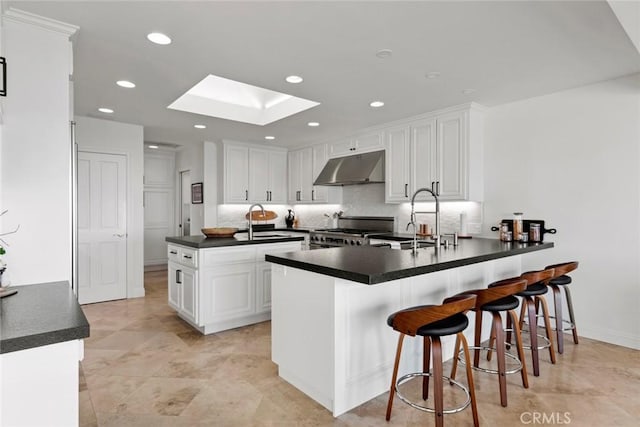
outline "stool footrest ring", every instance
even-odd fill
[[[434,413],[435,409],[414,403],[407,398],[400,392],[399,388],[403,383],[408,381],[413,378],[417,377],[426,376],[433,377],[433,374],[429,372],[417,372],[413,373],[407,374],[398,379],[396,383],[395,390],[397,397],[403,402],[416,409],[426,412]],[[470,394],[468,388],[462,384],[448,377],[444,376],[442,378],[448,381],[452,386],[456,386],[464,392],[467,398],[463,405],[453,408],[444,409],[442,414],[452,414],[460,412],[467,408],[471,402]]]
[[[564,319],[563,318],[562,322],[570,327],[566,328],[563,328],[562,331],[571,331],[575,329],[576,329],[576,327],[574,323],[568,320]],[[556,319],[556,317],[554,316],[549,316],[550,319]],[[554,325],[553,327],[552,325],[552,330],[557,331],[557,330]]]
[[[549,348],[551,344],[550,340],[545,336],[538,334],[536,334],[538,338],[542,340],[543,344],[537,347],[538,350]],[[531,350],[531,345],[527,345],[523,344],[523,348],[529,350]],[[528,328],[527,330],[523,329],[524,330],[521,330],[523,338],[525,336],[527,335],[523,332],[529,332]],[[505,329],[505,332],[509,331],[513,332],[513,329]],[[508,345],[513,345],[510,343],[504,343]]]
[[[522,370],[522,361],[514,355],[510,353],[505,351],[505,356],[514,360],[519,363],[515,368],[505,371],[505,374],[511,374],[519,372]],[[492,374],[499,374],[499,370],[477,367],[473,365],[470,367],[474,370]],[[491,351],[496,352],[496,349],[493,347],[477,346],[469,346],[468,349],[471,350],[476,350]],[[461,365],[465,365],[465,361],[462,357],[464,349],[461,349],[457,355],[458,361]]]

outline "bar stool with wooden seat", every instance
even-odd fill
[[[514,295],[525,290],[527,286],[527,281],[519,277],[493,282],[487,289],[464,291],[468,294],[473,294],[477,297],[475,307],[471,310],[475,312],[474,346],[469,348],[474,351],[474,360],[473,369],[498,375],[500,398],[502,407],[507,407],[506,374],[521,372],[523,388],[528,388],[528,380],[523,346],[519,326],[519,321],[515,309],[519,306],[520,302]],[[503,328],[501,315],[504,311],[513,325],[518,357],[506,352],[505,332]],[[491,345],[495,340],[497,344],[495,348],[491,347],[481,346],[482,324],[482,319],[484,311],[492,314]],[[491,352],[495,350],[497,355],[497,370],[479,367],[479,359],[481,350],[488,351],[487,360],[491,360]],[[506,356],[516,360],[519,364],[516,368],[506,371]],[[454,358],[451,374],[451,378],[455,379],[458,361],[458,356]],[[459,343],[457,339],[455,352],[456,356],[460,354]]]
[[[436,426],[443,427],[443,415],[460,412],[471,404],[474,426],[479,425],[472,371],[469,362],[466,370],[469,389],[443,375],[443,368],[441,342],[440,337],[456,334],[457,338],[462,343],[466,359],[470,360],[468,346],[463,333],[469,323],[465,313],[475,306],[476,295],[460,295],[445,299],[442,305],[418,306],[399,311],[390,315],[387,321],[388,325],[400,333],[398,341],[386,415],[386,421],[390,420],[393,401],[395,393],[404,402],[417,409],[435,413]],[[419,335],[423,337],[423,371],[405,375],[398,380],[397,377],[403,342],[405,335],[414,336]],[[434,409],[410,401],[400,393],[398,389],[400,385],[409,380],[419,376],[423,377],[422,386],[422,399],[427,401],[428,393],[429,377],[433,377],[434,383]],[[444,409],[443,395],[443,379],[449,380],[450,384],[461,388],[467,394],[467,401],[460,407],[449,409]],[[429,372],[431,353],[433,357],[433,373]]]
[[[545,269],[554,268],[554,277],[548,281],[547,285],[552,289],[554,297],[554,316],[548,316],[556,321],[556,337],[558,353],[562,354],[564,350],[564,342],[563,337],[565,331],[571,330],[573,335],[573,342],[578,345],[578,337],[575,320],[571,296],[568,285],[572,282],[572,278],[566,274],[578,268],[579,262],[569,262],[547,266]],[[560,288],[564,289],[569,315],[569,321],[563,319],[563,313]],[[569,328],[564,328],[564,323],[568,324]]]
[[[548,292],[547,283],[554,275],[554,268],[548,268],[540,271],[534,271],[523,273],[520,277],[528,281],[528,287],[523,291],[516,295],[523,297],[521,312],[519,320],[520,329],[522,329],[526,316],[530,335],[530,348],[532,355],[532,363],[534,376],[539,376],[539,355],[538,350],[548,348],[552,365],[556,363],[555,353],[550,322],[549,312],[546,299],[542,296]],[[546,335],[546,345],[538,346],[538,338],[544,338],[544,336],[537,334],[537,307],[542,307],[542,316],[544,320]],[[509,342],[509,335],[506,340]]]

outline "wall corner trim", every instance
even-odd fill
[[[4,12],[2,19],[6,21],[24,23],[36,26],[46,30],[64,35],[70,37],[78,31],[80,27],[60,21],[34,14],[29,12],[14,8],[10,8]]]

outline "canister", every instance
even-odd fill
[[[532,242],[541,242],[541,227],[539,223],[530,223],[529,226],[529,240]]]

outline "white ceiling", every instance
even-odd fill
[[[605,1],[457,2],[310,2],[118,1],[102,2],[96,0],[64,2],[8,1],[6,5],[79,26],[74,45],[75,114],[144,125],[145,141],[180,144],[227,139],[293,147],[339,137],[367,127],[470,101],[491,106],[639,72],[640,56]],[[264,126],[253,125],[166,109],[169,104],[210,73],[219,76],[321,102],[319,106]],[[151,31],[163,32],[174,39],[169,46],[153,45],[145,37]],[[295,86],[285,82],[284,77],[293,74],[303,76],[304,82]],[[136,83],[136,89],[119,88],[114,82],[125,79]],[[381,49],[392,49],[392,56],[381,60],[374,54]],[[385,107],[374,109],[368,106],[372,100],[384,100]],[[113,116],[100,113],[96,109],[103,106],[115,109]],[[433,71],[441,72],[440,78],[427,79],[424,74]],[[207,130],[193,129],[195,123],[207,124]],[[264,135],[275,135],[276,141],[264,141]],[[309,121],[321,122],[319,127],[307,127]],[[465,95],[463,89],[477,90]]]

